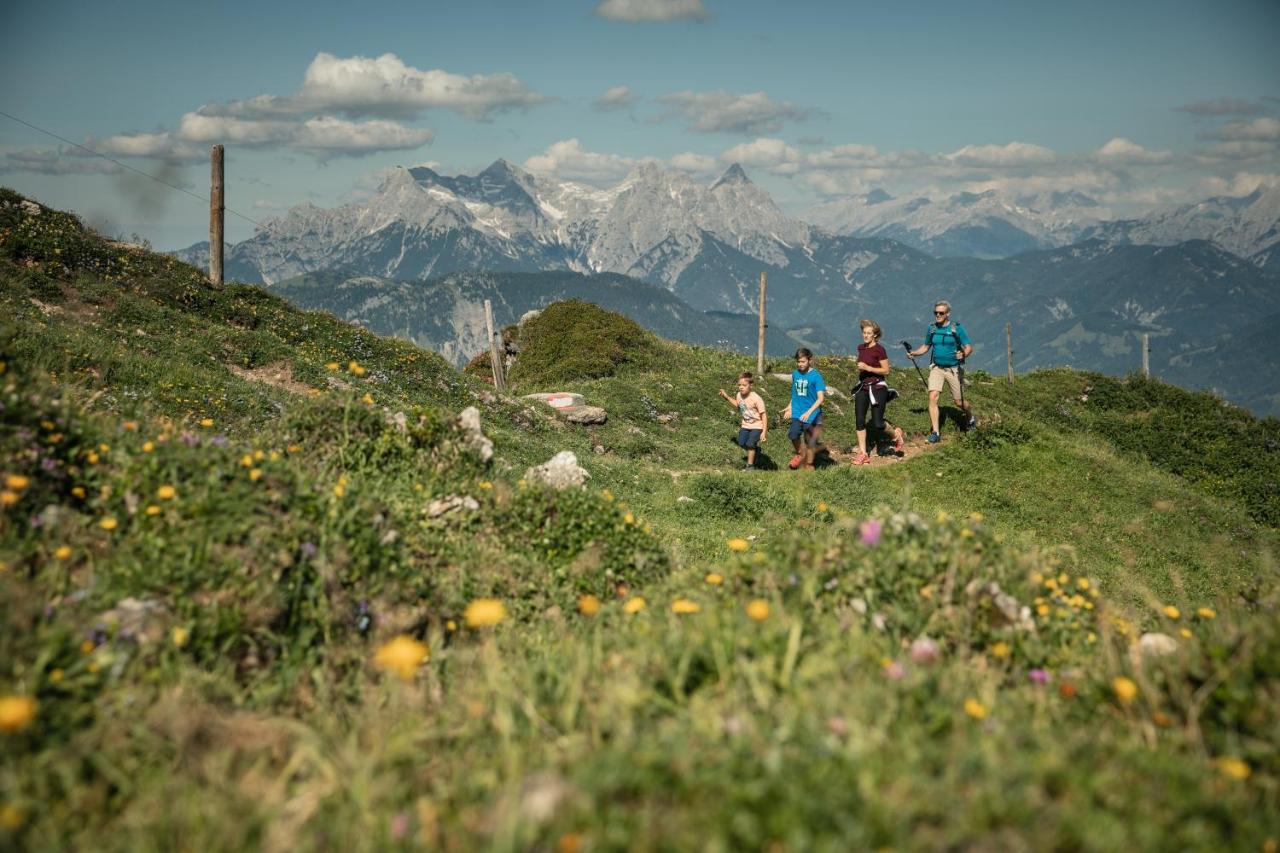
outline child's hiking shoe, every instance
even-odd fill
[[[858,453],[853,460],[853,465],[867,465],[871,463],[871,456],[867,453]]]
[[[940,442],[940,437],[939,433],[935,432],[930,432],[926,439],[928,443],[935,444]]]
[[[900,452],[905,448],[905,440],[903,431],[900,427],[896,427],[893,438],[893,449]]]
[[[788,466],[791,470],[795,470],[799,468],[803,458],[802,454],[797,454],[788,461]]]
[[[743,469],[745,471],[753,471],[757,470],[755,464],[746,464]]]
[[[977,428],[978,424],[975,416],[970,415],[966,425],[966,430],[972,430]]]

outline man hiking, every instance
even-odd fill
[[[964,429],[976,427],[976,420],[963,393],[963,362],[974,350],[963,326],[951,319],[951,307],[949,301],[941,300],[934,305],[934,322],[927,327],[923,344],[908,353],[914,357],[930,351],[930,370],[927,382],[929,397],[928,408],[932,430],[927,438],[928,443],[940,442],[940,417],[938,399],[944,385],[950,386],[955,404],[960,408],[965,419]]]

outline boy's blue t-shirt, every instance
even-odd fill
[[[817,400],[817,392],[826,390],[825,382],[822,376],[816,369],[811,367],[808,371],[802,373],[797,369],[793,369],[792,378],[791,411],[792,419],[799,419]],[[821,412],[819,407],[804,423],[813,423]]]
[[[972,343],[963,326],[957,322],[952,330],[953,323],[949,321],[942,326],[932,323],[927,326],[925,334],[925,344],[931,348],[931,362],[940,367],[953,367],[960,363],[955,354],[958,348]]]

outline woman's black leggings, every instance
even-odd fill
[[[876,394],[877,403],[871,404],[871,392],[867,385],[860,385],[855,394],[855,424],[858,431],[866,430],[866,418],[869,408],[872,414],[872,423],[877,430],[883,431],[885,423],[884,418],[886,402],[886,393],[883,388],[879,389]]]

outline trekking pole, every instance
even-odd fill
[[[911,352],[911,347],[909,342],[904,339],[901,343],[906,351],[908,359],[909,359],[915,368],[920,379],[927,391],[928,384],[922,371]]]

